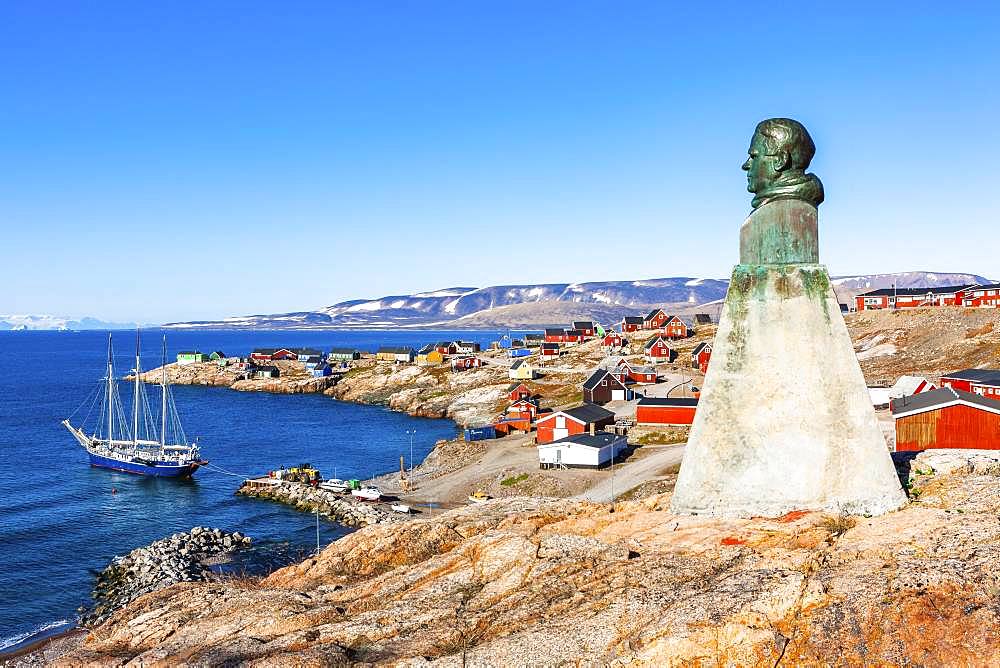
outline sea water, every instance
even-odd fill
[[[305,462],[316,465],[325,477],[363,478],[397,469],[401,453],[409,460],[411,436],[415,463],[419,463],[438,439],[455,437],[458,428],[452,421],[415,418],[383,408],[339,402],[320,395],[281,395],[192,386],[171,387],[189,441],[197,437],[203,455],[213,467],[199,470],[192,480],[155,479],[89,467],[86,453],[60,423],[91,396],[106,371],[107,332],[0,332],[0,652],[74,625],[77,607],[88,604],[94,576],[115,556],[199,524],[252,535],[273,568],[316,549],[316,518],[277,503],[233,496],[243,477]],[[498,337],[495,332],[391,331],[309,332],[167,331],[168,360],[181,350],[221,351],[230,356],[246,356],[254,347],[353,347],[370,352],[383,345],[407,345],[417,348],[427,342],[457,338],[485,343]],[[134,364],[135,333],[114,332],[116,375],[125,376]],[[142,335],[143,368],[160,366],[161,332],[147,330]],[[347,533],[347,529],[322,519],[319,538],[324,545]],[[127,411],[131,400],[129,384],[119,386]],[[147,386],[151,404],[159,406],[156,386]]]

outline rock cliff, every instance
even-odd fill
[[[707,665],[997,665],[1000,661],[1000,543],[998,457],[950,453],[944,460],[921,456],[913,463],[912,502],[902,510],[875,518],[847,518],[795,511],[779,519],[714,519],[670,514],[668,493],[610,506],[563,500],[518,498],[495,501],[404,524],[368,526],[330,545],[317,557],[280,570],[262,580],[225,583],[184,583],[141,597],[94,631],[80,647],[61,658],[62,665],[176,664],[341,665],[364,662],[380,665]]]

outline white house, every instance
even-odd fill
[[[613,457],[618,457],[627,446],[627,440],[625,436],[604,432],[593,434],[577,434],[554,442],[538,445],[539,464],[541,469],[556,468],[600,468],[610,463]]]

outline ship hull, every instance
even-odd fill
[[[145,464],[137,462],[124,461],[88,452],[91,466],[139,475],[144,475],[156,477],[183,478],[191,477],[200,466],[202,462],[195,462],[187,464],[178,464],[171,462],[155,462],[151,464]]]

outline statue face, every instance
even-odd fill
[[[742,166],[743,170],[747,171],[748,191],[754,193],[762,192],[775,182],[782,170],[786,161],[785,156],[768,154],[766,143],[760,133],[755,132],[748,151],[749,157]]]

